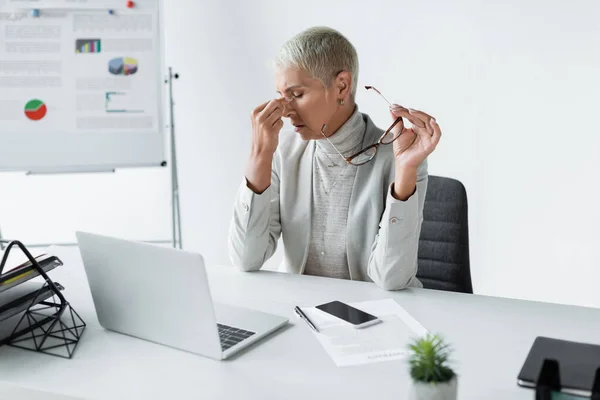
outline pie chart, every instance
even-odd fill
[[[109,65],[109,72],[114,75],[132,75],[136,73],[138,69],[138,63],[136,59],[129,57],[121,57],[110,60]]]
[[[25,110],[24,111],[27,118],[34,121],[38,121],[44,118],[47,112],[47,107],[42,101],[37,99],[33,99],[28,102],[25,106]]]

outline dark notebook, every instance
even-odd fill
[[[0,276],[0,292],[2,292],[29,280],[39,275],[39,273],[31,262],[28,259],[27,261],[14,268],[5,268]],[[46,254],[41,255],[34,258],[45,273],[59,266],[63,265],[62,261],[55,256]]]
[[[534,342],[518,376],[518,383],[523,386],[534,387],[537,381],[544,359],[555,359],[559,364],[560,382],[564,392],[590,396],[596,372],[600,365],[600,345],[596,345],[542,337],[537,337]]]

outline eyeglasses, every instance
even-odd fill
[[[349,164],[356,166],[363,165],[372,160],[376,155],[379,145],[388,145],[394,142],[401,134],[403,130],[402,127],[396,132],[391,131],[396,125],[402,121],[402,117],[398,117],[392,124],[383,134],[375,144],[371,145],[348,157],[344,156],[333,144],[325,133],[326,124],[323,125],[321,131],[322,134],[341,157]],[[372,86],[364,86],[368,90],[373,90],[377,93],[391,106],[391,103],[383,96],[379,90]]]

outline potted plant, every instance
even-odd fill
[[[456,400],[457,396],[457,377],[455,373],[448,364],[450,355],[453,351],[448,344],[438,335],[426,334],[428,335],[415,339],[409,346],[411,351],[409,359],[410,373],[412,380],[412,384],[410,390],[410,400]]]

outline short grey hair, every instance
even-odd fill
[[[359,64],[356,50],[347,38],[334,29],[326,27],[312,27],[301,32],[290,39],[283,45],[273,63],[275,68],[297,68],[308,72],[312,77],[321,81],[325,87],[329,86],[340,71],[348,71],[352,74],[351,99],[355,98],[358,80]]]

